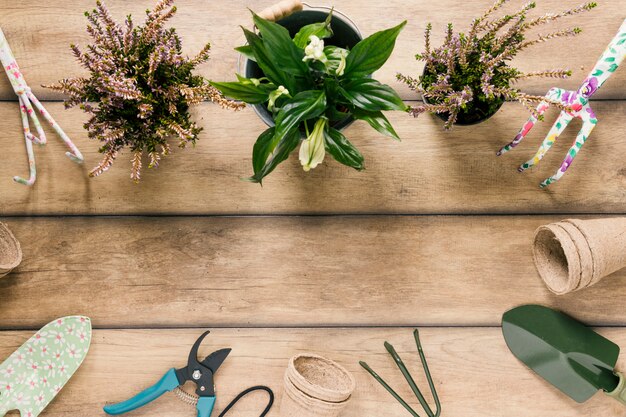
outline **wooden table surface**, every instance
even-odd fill
[[[24,261],[12,275],[0,280],[0,363],[42,325],[61,315],[82,314],[91,316],[95,328],[93,345],[85,364],[44,414],[49,417],[103,416],[102,405],[124,399],[153,383],[167,368],[184,365],[192,341],[205,329],[215,330],[202,347],[202,353],[229,346],[234,350],[217,376],[218,412],[242,389],[255,384],[269,384],[281,398],[281,378],[290,356],[310,350],[340,361],[355,374],[359,386],[345,417],[391,417],[408,415],[356,362],[364,358],[408,398],[411,393],[383,347],[385,339],[395,344],[422,385],[411,328],[421,327],[424,346],[447,417],[625,416],[624,407],[600,395],[582,406],[574,403],[531,373],[507,351],[499,326],[503,311],[526,302],[557,307],[599,328],[600,332],[626,348],[626,271],[619,272],[589,290],[561,297],[551,296],[533,267],[530,244],[536,227],[568,217],[593,217],[623,214],[626,197],[626,169],[622,155],[626,148],[626,71],[618,71],[592,101],[601,123],[564,179],[543,192],[537,184],[556,170],[580,125],[575,121],[539,166],[520,176],[515,168],[533,154],[551,124],[540,124],[516,151],[497,159],[494,152],[510,140],[528,116],[519,104],[508,103],[485,124],[443,132],[441,121],[428,115],[416,120],[404,114],[388,115],[404,141],[395,144],[358,122],[346,131],[366,157],[367,171],[358,173],[329,160],[307,175],[293,156],[259,187],[239,180],[251,171],[251,148],[263,125],[251,109],[235,114],[206,103],[193,111],[205,130],[195,149],[177,150],[155,170],[147,170],[138,186],[129,180],[130,155],[124,154],[108,174],[89,180],[86,172],[99,161],[98,145],[87,138],[80,109],[65,111],[58,95],[39,86],[81,73],[67,45],[87,42],[83,12],[93,7],[92,0],[0,1],[0,24],[31,87],[87,157],[82,168],[66,159],[61,141],[50,131],[48,147],[36,150],[39,177],[33,189],[12,183],[12,175],[26,175],[27,169],[17,101],[5,77],[0,77],[0,218],[9,225],[23,245]],[[423,48],[422,31],[429,20],[436,29],[435,44],[448,20],[461,29],[493,0],[399,1],[335,0],[334,5],[356,22],[365,35],[409,19],[391,59],[376,77],[396,87],[408,102],[418,97],[394,81],[395,71],[418,75],[423,68],[412,57]],[[232,80],[238,57],[231,49],[244,41],[239,25],[251,26],[247,6],[261,9],[272,2],[177,0],[178,14],[173,20],[190,55],[208,40],[213,44],[212,59],[200,72],[215,80]],[[626,16],[626,0],[605,0],[593,12],[564,20],[554,27],[581,26],[585,32],[576,39],[557,40],[516,57],[515,65],[524,70],[565,66],[574,70],[573,80],[557,81],[558,86],[574,88],[582,81]],[[167,395],[132,416],[193,416],[194,410]],[[139,18],[152,0],[106,2],[117,19],[131,12]],[[232,415],[258,417],[265,399],[260,394],[241,403]],[[581,1],[539,0],[538,12],[558,11]],[[544,95],[554,80],[522,83],[525,91]]]

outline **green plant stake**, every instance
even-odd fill
[[[526,305],[514,309],[504,314],[502,324],[503,335],[509,348],[516,357],[551,384],[579,403],[587,401],[600,390],[626,405],[626,381],[623,375],[614,371],[619,355],[620,347],[569,316],[546,307],[535,305]]]
[[[325,45],[325,39],[333,38],[332,11],[326,20],[303,26],[293,38],[285,27],[264,19],[253,13],[253,19],[259,34],[243,29],[248,44],[235,49],[257,63],[265,76],[259,78],[247,78],[238,74],[236,82],[210,82],[226,96],[250,104],[263,104],[272,113],[275,125],[259,135],[253,150],[253,176],[248,180],[259,183],[293,152],[300,145],[299,158],[305,172],[316,168],[329,152],[338,162],[358,170],[364,170],[364,158],[338,128],[340,124],[351,117],[368,122],[377,131],[398,140],[398,135],[382,112],[391,110],[408,111],[407,107],[393,89],[371,78],[371,74],[383,66],[393,51],[396,39],[406,23],[374,34],[358,43],[350,50],[335,45]]]
[[[441,414],[441,406],[431,375],[421,344],[419,336],[419,332],[416,328],[414,335],[421,362],[434,400],[436,405],[436,412],[431,409],[407,368],[393,346],[389,343],[385,342],[385,347],[394,360],[403,375],[417,398],[428,417],[439,417]],[[384,380],[363,361],[359,364],[367,371],[414,417],[420,417],[409,404],[396,393]]]

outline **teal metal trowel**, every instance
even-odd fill
[[[600,390],[626,405],[626,379],[621,373],[614,371],[621,350],[617,345],[576,320],[560,312],[539,305],[525,305],[509,311],[503,315],[502,328],[505,340],[509,348],[518,359],[558,389],[579,403],[587,401]]]

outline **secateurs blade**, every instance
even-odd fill
[[[167,392],[171,392],[183,385],[188,381],[192,381],[197,387],[195,392],[198,396],[197,406],[197,417],[209,417],[212,413],[216,398],[215,396],[214,375],[231,352],[229,348],[216,351],[211,354],[202,361],[198,361],[198,350],[203,340],[211,332],[207,331],[200,336],[191,349],[187,365],[179,369],[172,368],[154,385],[141,392],[135,396],[121,403],[105,406],[104,411],[110,415],[117,415],[129,412],[145,405],[155,400]]]

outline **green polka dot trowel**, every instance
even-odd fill
[[[88,318],[80,316],[74,316],[56,319],[42,328],[0,365],[0,417],[4,416],[8,411],[19,410],[21,417],[37,417],[57,395],[83,362],[89,348],[91,340],[91,323]]]
[[[621,350],[617,345],[576,320],[562,313],[549,308],[536,305],[525,305],[509,311],[503,315],[502,330],[508,347],[517,358],[547,381],[577,402],[582,403],[588,400],[600,390],[626,405],[626,379],[621,373],[614,371]]]

